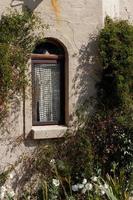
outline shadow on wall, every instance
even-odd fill
[[[101,69],[102,71],[101,65],[99,59],[98,46],[97,37],[95,36],[90,35],[89,37],[89,41],[87,45],[82,45],[80,50],[79,51],[79,58],[78,60],[79,64],[76,71],[76,74],[73,80],[73,90],[75,91],[73,95],[76,96],[77,96],[76,106],[76,110],[87,104],[88,112],[90,113],[93,109],[94,103],[95,105],[96,89],[96,84],[100,81],[101,75]]]
[[[22,6],[23,7],[27,7],[31,10],[33,10],[44,0],[12,0],[10,4],[12,8],[13,7]]]

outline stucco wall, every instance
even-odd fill
[[[102,1],[103,13],[103,21],[107,15],[113,18],[119,18],[120,12],[120,5],[119,4],[120,0],[104,0]]]
[[[120,17],[123,19],[130,20],[128,21],[133,22],[133,1],[131,0],[120,0]]]

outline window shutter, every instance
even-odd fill
[[[56,63],[52,64],[48,63],[47,64],[39,63],[34,63],[33,66],[33,96],[35,104],[35,113],[36,113],[35,117],[35,121],[40,122],[57,122],[55,123],[59,122],[60,118],[60,65]]]

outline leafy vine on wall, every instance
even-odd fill
[[[30,55],[33,50],[35,44],[39,39],[41,37],[41,33],[35,34],[35,30],[41,28],[40,21],[39,17],[38,17],[33,13],[26,9],[25,10],[20,13],[21,12],[15,11],[11,11],[7,14],[2,15],[0,21],[0,36],[1,34],[0,41],[0,122],[2,122],[5,115],[6,115],[8,108],[9,102],[13,99],[14,95],[19,95],[20,97],[23,93],[23,90],[25,86],[26,86],[28,82],[27,81],[27,62],[30,57]]]

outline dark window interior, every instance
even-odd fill
[[[37,54],[46,54],[46,52],[49,52],[50,54],[63,55],[64,55],[64,49],[61,45],[57,44],[56,44],[53,42],[46,42],[48,41],[41,43],[36,45],[36,47],[33,52],[34,55],[34,53]]]

